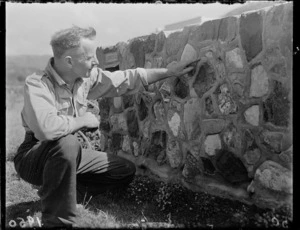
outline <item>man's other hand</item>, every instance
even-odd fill
[[[82,119],[83,125],[86,128],[98,128],[100,123],[99,122],[98,118],[92,113],[90,112],[86,112],[83,116],[79,117]]]

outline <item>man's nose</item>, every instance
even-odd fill
[[[99,63],[97,58],[96,55],[93,59],[93,65],[99,65]]]

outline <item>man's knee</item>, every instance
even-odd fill
[[[70,134],[59,139],[58,141],[58,145],[60,149],[61,155],[62,158],[68,161],[74,161],[78,160],[79,157],[80,159],[81,150],[81,146],[76,136]]]

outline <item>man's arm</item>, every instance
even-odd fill
[[[42,77],[37,75],[32,75],[26,79],[24,91],[24,108],[22,112],[22,116],[26,126],[28,126],[31,131],[34,132],[36,138],[40,140],[54,140],[74,132],[84,127],[91,128],[96,127],[100,124],[97,119],[93,114],[89,113],[82,117],[75,118],[71,116],[59,115],[55,103],[54,95],[52,95],[48,85],[46,81],[42,81]]]

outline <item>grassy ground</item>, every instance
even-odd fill
[[[147,178],[143,176],[137,176],[126,190],[112,191],[100,195],[96,197],[80,197],[78,200],[78,227],[96,228],[113,228],[117,227],[126,228],[143,228],[150,227],[154,228],[183,227],[271,227],[286,227],[291,226],[292,222],[291,211],[286,209],[276,210],[261,209],[234,201],[212,196],[205,193],[195,193],[183,187],[173,184],[167,184]],[[21,95],[22,89],[17,87],[7,90],[7,102],[6,153],[6,222],[6,226],[15,223],[20,224],[23,218],[28,226],[39,227],[38,219],[41,219],[41,206],[37,191],[29,184],[20,179],[16,173],[13,165],[12,158],[15,153],[16,149],[23,139],[24,133],[21,123],[20,112],[23,104]]]

